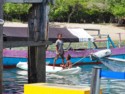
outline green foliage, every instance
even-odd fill
[[[117,16],[117,17],[121,17],[125,16],[125,7],[123,5],[119,5],[119,3],[117,6],[116,4],[112,10],[113,14]]]
[[[56,0],[56,1],[55,5],[49,5],[51,6],[50,11],[49,17],[50,21],[65,22],[70,22],[85,23],[83,22],[89,23],[93,22],[98,23],[107,22],[113,22],[113,21],[116,17],[120,19],[121,18],[125,17],[125,0]],[[31,6],[31,4],[20,4],[6,3],[4,6],[4,18],[7,20],[16,20],[27,21],[28,19],[28,11]]]
[[[109,9],[111,14],[112,13],[115,17],[116,19],[118,24],[121,25],[123,25],[125,22],[124,23],[125,13],[125,6],[124,8],[125,4],[125,0],[107,0],[108,3],[110,7]]]
[[[125,0],[110,0],[110,5],[111,11],[115,16],[120,18],[125,16],[125,6],[124,8],[125,4]]]
[[[51,7],[50,16],[50,21],[68,22],[83,22],[81,23],[86,22],[101,22],[106,21],[104,22],[109,22],[111,17],[113,17],[113,16],[110,12],[110,8],[108,2],[105,1],[107,0],[56,0],[56,5]]]
[[[6,20],[10,20],[17,19],[24,21],[27,20],[28,11],[31,6],[32,5],[26,4],[18,4],[10,3],[6,3],[4,6],[4,16]]]

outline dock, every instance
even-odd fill
[[[24,87],[24,94],[90,94],[90,87],[86,87],[80,86],[76,85],[78,86],[74,85],[68,85],[60,84],[46,83],[37,83],[33,84],[25,84]],[[100,90],[100,94],[102,94],[102,90]]]

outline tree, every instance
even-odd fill
[[[118,23],[121,24],[122,24],[122,20],[125,16],[125,6],[124,8],[125,4],[125,0],[109,0],[110,8],[111,11],[114,16],[118,19]]]
[[[4,15],[5,19],[10,20],[14,19],[18,19],[24,21],[22,20],[27,20],[28,11],[31,6],[30,4],[18,4],[10,3],[6,3],[4,6]]]

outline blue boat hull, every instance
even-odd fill
[[[19,58],[15,57],[17,58],[13,57],[4,57],[3,60],[3,66],[16,66],[17,63],[22,62],[27,62],[28,61],[27,58]],[[98,62],[99,61],[94,60],[96,61],[92,61],[89,56],[87,57],[83,58],[85,57],[76,57],[71,59],[71,62],[74,64],[87,64],[94,63],[94,64]],[[47,64],[52,65],[53,63],[54,58],[46,58],[46,60]],[[122,55],[114,55],[110,57],[113,57],[125,59],[125,54],[120,54]],[[62,62],[61,58],[60,58],[56,61],[56,65],[60,65]],[[65,62],[66,64],[66,59]]]

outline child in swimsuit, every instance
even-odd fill
[[[68,68],[72,68],[72,64],[70,60],[71,58],[72,57],[68,54],[66,58],[66,62],[67,61],[65,65],[61,65],[61,66],[63,69]]]

